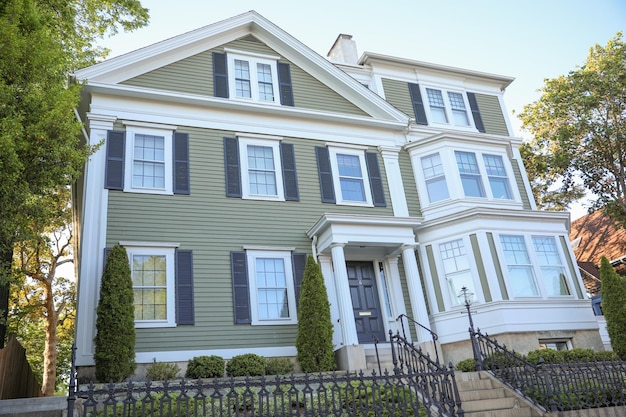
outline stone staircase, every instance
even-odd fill
[[[495,379],[491,377],[485,372],[459,372],[455,374],[460,396],[462,403],[462,407],[465,412],[465,417],[539,417],[544,416],[544,413],[521,397],[517,396],[513,391]]]

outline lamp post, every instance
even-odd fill
[[[482,360],[480,350],[476,336],[473,320],[471,312],[471,305],[474,299],[474,293],[466,287],[464,285],[459,293],[457,297],[462,302],[463,302],[467,311],[470,326],[469,331],[473,354],[476,364],[476,371],[482,371]]]

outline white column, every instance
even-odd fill
[[[343,336],[343,346],[358,345],[358,338],[355,325],[353,308],[350,291],[346,266],[344,251],[345,244],[341,243],[339,244],[332,244],[331,249],[332,258],[339,308],[340,320]]]
[[[399,258],[395,256],[386,259],[388,267],[389,275],[386,280],[387,281],[388,293],[391,302],[392,312],[394,315],[393,325],[390,325],[391,330],[395,333],[401,329],[400,324],[395,319],[402,314],[407,314],[406,307],[402,290],[400,274],[398,266]],[[408,340],[411,340],[410,331],[407,335]]]
[[[387,182],[389,189],[394,216],[399,217],[408,217],[409,213],[399,163],[399,155],[400,147],[382,146],[379,148],[381,152],[384,164],[386,174]]]
[[[425,298],[421,284],[414,250],[415,246],[405,245],[402,249],[402,256],[405,273],[411,305],[411,309],[414,316],[412,318],[423,326],[430,327],[426,305]],[[418,343],[432,341],[430,333],[421,327],[416,325]]]
[[[330,305],[331,321],[333,325],[333,344],[336,349],[341,348],[343,341],[343,332],[341,325],[339,305],[336,285],[332,265],[331,256],[327,254],[318,254],[318,259],[322,272],[327,290],[327,294]]]
[[[93,364],[96,311],[99,297],[100,280],[103,267],[103,255],[106,242],[106,234],[108,195],[108,190],[104,189],[104,177],[106,160],[106,143],[107,131],[112,129],[116,118],[111,116],[89,113],[89,144],[93,146],[100,143],[104,143],[90,158],[85,168],[84,181],[84,190],[82,203],[79,257],[77,282],[78,286],[76,336],[77,351],[76,362],[77,366],[88,366]]]

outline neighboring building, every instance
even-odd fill
[[[556,343],[602,349],[597,325],[569,244],[569,214],[537,211],[518,149],[503,103],[503,93],[513,78],[370,53],[359,56],[350,35],[340,35],[325,59],[253,11],[181,35],[75,72],[76,79],[85,84],[80,116],[86,121],[90,144],[104,143],[87,164],[84,179],[76,188],[77,216],[80,220],[77,340],[79,366],[92,366],[95,313],[105,250],[118,243],[127,248],[134,278],[138,362],[185,361],[199,355],[231,356],[251,352],[266,356],[295,356],[299,286],[306,255],[313,254],[322,268],[329,296],[338,361],[343,370],[363,367],[376,339],[383,341],[400,328],[396,318],[403,313],[437,333],[446,361],[470,357],[466,311],[457,296],[463,286],[475,293],[474,319],[478,327],[521,352]],[[429,332],[411,325],[413,341],[431,350]]]

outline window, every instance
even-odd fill
[[[470,124],[464,100],[462,94],[454,92],[448,92],[448,95],[451,107],[454,123],[455,125],[462,126],[469,126]]]
[[[571,339],[555,340],[541,340],[540,338],[539,343],[540,349],[550,349],[559,351],[570,350],[571,348]]]
[[[564,268],[563,268],[560,256],[557,249],[556,241],[554,237],[538,236],[533,236],[532,239],[535,252],[540,268],[547,294],[550,296],[570,295],[570,291],[568,287]]]
[[[291,258],[291,252],[275,251],[247,251],[248,275],[250,279],[250,296],[252,324],[295,324],[297,319],[296,312],[293,273]]]
[[[228,79],[230,92],[235,92],[234,97],[239,99],[259,101],[267,103],[276,103],[279,96],[279,83],[277,69],[277,62],[279,57],[268,56],[256,54],[249,54],[240,51],[234,52],[227,50],[228,68],[230,73]]]
[[[129,126],[126,131],[127,135],[126,147],[127,151],[126,172],[130,175],[130,180],[125,182],[124,191],[172,194],[172,174],[173,170],[172,163],[172,131],[168,131],[141,127]]]
[[[331,164],[333,173],[334,185],[338,203],[372,205],[371,198],[370,186],[367,175],[367,171],[364,152],[356,149],[348,149],[330,148]]]
[[[502,157],[498,155],[483,154],[483,158],[490,186],[493,198],[500,199],[512,199],[512,195],[507,175],[504,166]]]
[[[256,199],[271,199],[284,200],[280,152],[279,147],[280,142],[277,140],[267,140],[240,138],[239,143],[242,167],[243,198]]]
[[[468,258],[463,241],[462,239],[452,241],[440,244],[439,248],[442,260],[444,271],[448,285],[449,294],[453,304],[460,304],[460,300],[458,299],[458,295],[463,287],[465,287],[473,292],[474,286]]]
[[[433,119],[433,122],[442,123],[448,123],[443,96],[441,90],[437,90],[428,88],[426,89],[430,108],[431,115]]]
[[[481,176],[475,154],[470,152],[455,151],[456,160],[465,196],[468,197],[485,197],[485,193]]]
[[[449,198],[449,195],[444,170],[439,153],[435,153],[421,158],[422,167],[426,184],[429,200],[432,203]]]
[[[462,127],[467,127],[471,126],[464,94],[457,92],[447,91],[446,95],[441,89],[426,88],[427,95],[431,119],[433,123],[450,124]]]
[[[535,279],[531,262],[523,236],[502,235],[500,238],[506,262],[508,267],[509,277],[509,281],[513,291],[514,296],[518,297],[531,296],[538,296],[539,294]]]
[[[175,248],[167,248],[129,247],[127,250],[130,262],[134,296],[135,323],[137,327],[152,327],[173,326],[175,325],[174,260]]]

